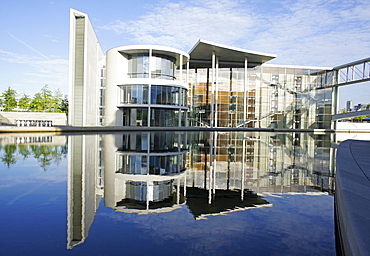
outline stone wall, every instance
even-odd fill
[[[67,125],[67,114],[65,113],[55,113],[33,112],[0,112],[0,125],[17,125],[17,120],[21,120],[26,121],[26,120],[41,121],[52,121],[52,125],[54,126]]]

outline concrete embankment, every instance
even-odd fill
[[[336,172],[336,187],[335,202],[336,218],[341,249],[344,255],[369,255],[370,249],[370,141],[352,140],[348,140],[341,143],[338,147],[336,162],[337,171]]]

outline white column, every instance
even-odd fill
[[[242,167],[241,184],[241,199],[243,202],[244,198],[244,192],[245,186],[244,182],[245,178],[245,170],[246,152],[246,135],[244,131],[243,133],[243,139],[242,144],[243,142],[242,149]],[[244,126],[245,128],[245,125]]]
[[[248,79],[247,80],[248,76],[247,70],[248,62],[247,57],[245,57],[244,68],[244,89],[243,87],[244,93],[244,98],[243,119],[243,127],[246,127],[247,107],[247,95],[246,91]]]
[[[217,162],[216,158],[217,152],[216,153],[217,149],[217,138],[218,132],[215,132],[214,135],[214,144],[212,154],[213,152],[213,196],[216,192],[216,162]]]
[[[189,85],[189,80],[188,82],[189,76],[189,61],[187,62],[186,73],[186,80],[187,88]]]
[[[189,91],[189,61],[188,59],[186,66],[187,64],[186,71],[186,86]],[[188,111],[186,111],[185,118],[186,118],[185,121],[185,126],[187,127],[189,125],[188,122]],[[188,97],[186,97],[186,105],[189,109],[188,103],[187,105],[188,101]],[[187,93],[189,92],[188,90]]]
[[[211,122],[210,126],[213,127],[214,127],[214,95],[215,87],[214,89],[215,79],[215,75],[216,57],[214,50],[212,53],[212,75],[211,84],[212,82],[211,89]]]
[[[219,95],[218,91],[219,93],[218,82],[218,75],[219,77],[218,73],[219,69],[218,70],[219,66],[218,57],[216,57],[216,63],[215,78],[216,88],[216,92],[215,109],[215,125],[213,126],[218,127],[218,99]]]
[[[184,184],[183,182],[184,186],[184,196],[186,199],[186,191],[187,193],[186,188],[187,188],[186,185],[187,185],[186,181],[187,179],[186,172],[185,170],[184,177]]]
[[[177,204],[180,204],[180,178],[177,178]]]
[[[179,79],[181,83],[182,81],[182,76],[183,78],[182,74],[183,68],[182,69],[183,65],[183,55],[180,55],[180,59],[179,64],[180,62],[179,66],[180,64],[180,72]]]
[[[149,82],[148,87],[148,104],[149,102],[148,111],[148,118],[147,123],[148,121],[148,127],[150,127],[151,117],[151,86],[151,82]],[[150,80],[148,81],[151,81],[151,77],[152,63],[152,49],[149,49],[149,78]]]

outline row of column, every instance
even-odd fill
[[[49,127],[53,126],[53,121],[49,120],[16,120],[16,125],[19,127],[31,127],[29,126],[38,127]]]

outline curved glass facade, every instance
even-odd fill
[[[182,132],[179,133],[164,132],[160,133],[140,133],[123,135],[122,140],[122,146],[117,150],[116,159],[116,173],[139,175],[145,175],[149,174],[156,175],[169,175],[181,173],[186,170],[186,154],[188,146],[186,133]]]
[[[187,107],[187,90],[183,88],[176,86],[152,85],[120,85],[119,104],[154,104],[167,105],[180,106]],[[149,87],[150,89],[150,102],[148,101],[149,95]]]
[[[134,55],[129,55],[128,60],[128,74],[129,78],[147,78],[158,79],[175,80],[175,58],[168,56],[155,54],[151,56],[148,54],[132,54]],[[151,62],[151,65],[148,64]]]
[[[179,126],[179,111],[178,109],[156,108],[152,108],[151,111],[151,115],[150,126],[155,126],[168,127]]]
[[[108,71],[107,76],[105,118],[105,125],[120,126],[147,126],[172,127],[187,126],[187,120],[188,103],[187,87],[188,67],[189,55],[185,52],[169,47],[155,46],[147,46],[119,47],[109,50],[107,56],[107,61]]]
[[[120,93],[119,104],[148,104],[148,85],[122,85],[124,86],[120,86]]]
[[[148,124],[148,108],[123,108],[123,126],[147,126]]]
[[[167,175],[179,173],[185,171],[186,157],[183,155],[152,155],[148,156],[147,154],[143,155],[133,155],[130,153],[117,156],[117,173],[127,174],[142,175],[152,174],[153,175]],[[147,162],[149,158],[149,163]]]

